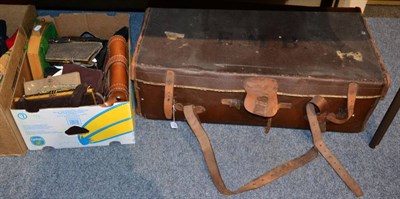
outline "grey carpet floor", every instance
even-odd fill
[[[33,151],[29,151],[25,157],[0,157],[0,198],[354,198],[354,196],[321,156],[312,162],[296,171],[262,188],[235,196],[226,197],[218,193],[210,178],[196,139],[185,122],[178,122],[179,129],[169,129],[169,122],[144,119],[136,116],[136,145],[114,145],[103,147]],[[400,198],[400,141],[397,129],[400,124],[400,117],[396,117],[380,145],[375,149],[368,148],[368,144],[395,94],[400,85],[400,18],[382,18],[368,17],[367,22],[389,72],[392,77],[392,85],[386,98],[382,100],[369,120],[366,131],[356,134],[342,134],[331,132],[323,134],[327,144],[349,172],[359,183],[365,194],[364,198]],[[310,131],[274,128],[267,136],[262,127],[230,125],[204,124],[205,128],[209,133],[224,180],[229,188],[234,189],[261,174],[266,170],[303,153],[312,146]],[[136,42],[143,17],[143,13],[131,13],[132,41]]]

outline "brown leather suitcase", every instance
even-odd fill
[[[225,194],[232,194],[257,188],[288,173],[312,160],[320,152],[354,193],[358,196],[362,195],[361,189],[324,145],[320,132],[326,130],[340,132],[358,132],[363,131],[370,115],[381,98],[385,95],[390,83],[390,79],[365,23],[364,19],[359,9],[340,9],[320,11],[316,9],[266,10],[222,10],[150,8],[146,12],[143,28],[139,38],[133,60],[132,75],[134,79],[136,100],[136,110],[139,115],[151,119],[187,120],[199,141],[212,178],[219,191]],[[278,127],[311,129],[315,146],[305,155],[287,163],[260,177],[236,191],[227,190],[223,183],[208,138],[200,124],[200,120],[204,122],[253,125],[262,125],[268,127]]]

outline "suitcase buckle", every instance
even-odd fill
[[[244,101],[244,105],[245,109],[251,113],[264,117],[272,117],[276,114],[279,109],[278,99],[277,94],[278,88],[278,84],[276,80],[268,78],[249,78],[244,81],[244,87],[246,91],[246,96]]]

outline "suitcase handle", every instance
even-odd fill
[[[210,140],[206,132],[202,126],[197,113],[196,112],[196,106],[192,105],[187,105],[183,107],[184,115],[199,143],[208,169],[212,180],[220,193],[227,195],[232,195],[259,188],[270,183],[291,172],[303,166],[313,160],[318,156],[318,151],[327,160],[330,165],[344,182],[351,190],[358,197],[363,195],[361,188],[345,169],[323,141],[319,122],[317,112],[319,109],[320,115],[324,115],[327,104],[325,99],[319,96],[315,96],[306,106],[308,120],[309,122],[314,146],[304,154],[281,165],[276,167],[251,181],[238,189],[234,191],[229,190],[225,185],[220,172]]]

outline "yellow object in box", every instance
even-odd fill
[[[127,104],[119,104],[121,105],[111,107],[111,108],[104,111],[94,117],[86,122],[82,127],[90,131],[88,133],[79,135],[78,138],[80,143],[84,145],[91,143],[95,143],[100,142],[131,132],[132,130],[129,123],[132,123],[131,116],[129,112],[129,108]],[[104,121],[106,121],[110,124],[104,126]]]
[[[44,72],[46,68],[50,65],[46,62],[45,57],[49,46],[48,41],[57,37],[57,32],[55,26],[52,22],[46,22],[40,21],[33,27],[32,34],[29,40],[27,53],[28,55],[29,62],[34,80],[44,79]]]
[[[11,51],[12,50],[8,51],[0,57],[0,85],[2,81],[2,80],[6,73],[6,67],[9,61],[10,53],[11,55]]]

